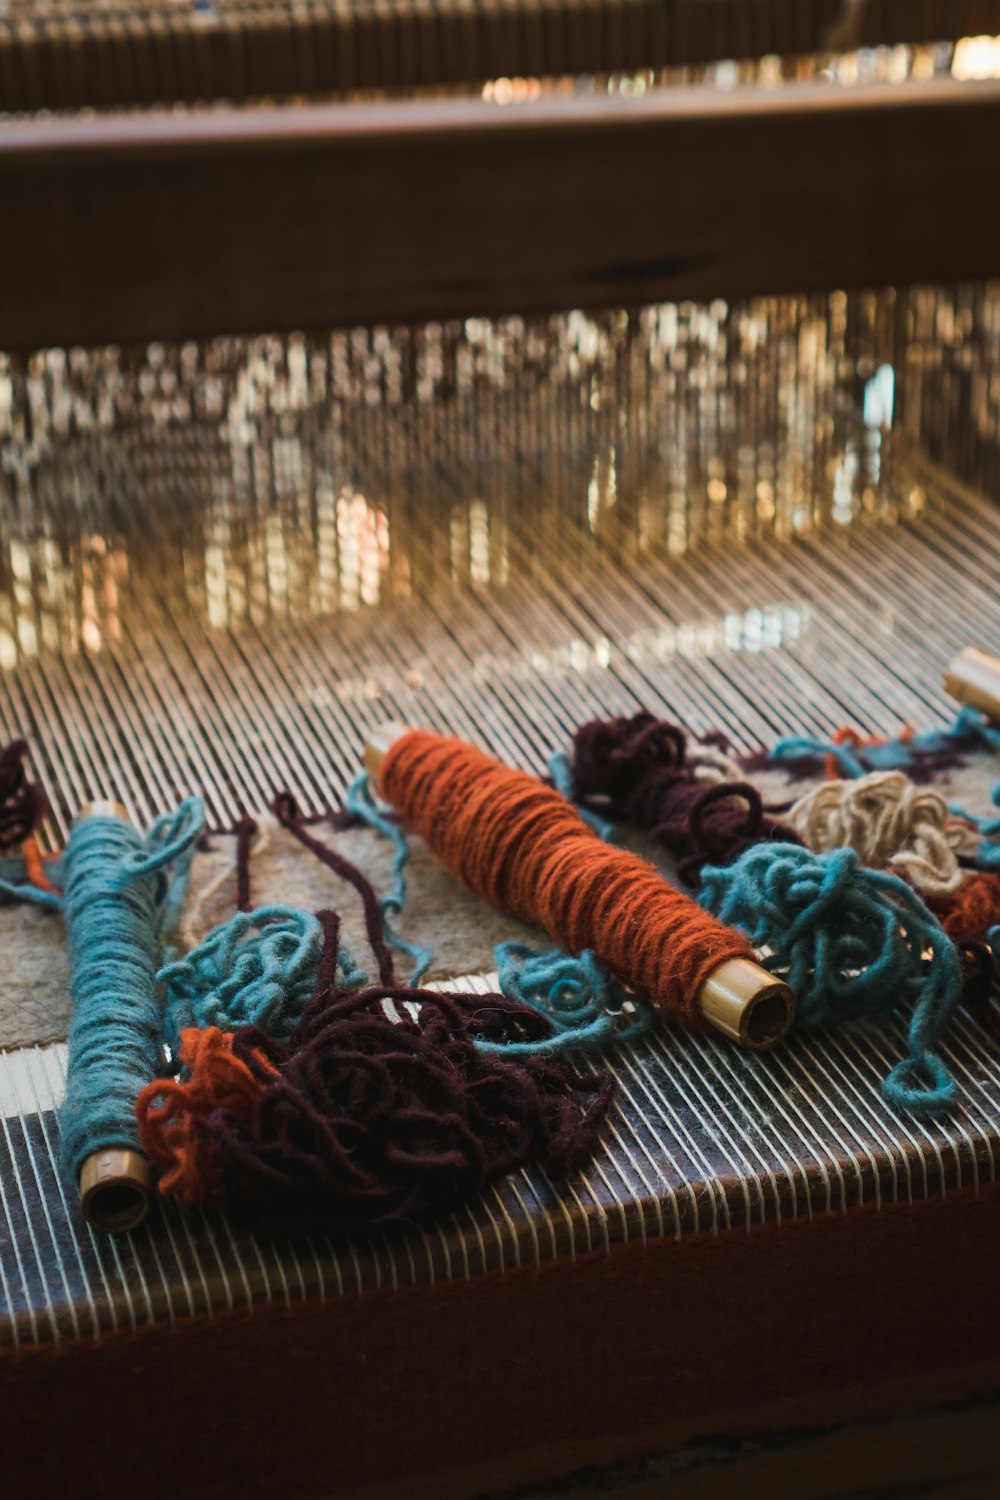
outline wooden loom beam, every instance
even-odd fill
[[[16,352],[38,347],[513,313],[697,298],[980,278],[1000,271],[1000,158],[990,147],[1000,129],[1000,84],[941,81],[847,89],[811,84],[766,91],[663,90],[638,98],[554,97],[507,109],[465,99],[9,122],[0,131],[0,346]]]
[[[605,0],[406,0],[360,5],[354,0],[297,0],[293,6],[262,0],[228,0],[190,10],[164,0],[138,5],[126,0],[84,0],[72,7],[15,0],[0,15],[0,112],[145,106],[165,103],[315,96],[339,90],[439,88],[518,76],[535,78],[702,66],[720,59],[821,54],[867,47],[930,43],[1000,30],[1000,0],[866,0],[860,7],[837,0]]]

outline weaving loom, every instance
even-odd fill
[[[456,735],[539,777],[584,722],[648,710],[745,758],[789,735],[924,733],[955,720],[943,673],[958,650],[1000,641],[998,516],[999,167],[981,151],[1000,117],[985,31],[1000,31],[1000,6],[608,0],[162,9],[12,2],[0,19],[0,277],[0,444],[0,740],[24,739],[48,805],[42,851],[62,850],[81,805],[112,797],[140,827],[198,793],[217,844],[203,854],[191,942],[227,912],[228,831],[287,791],[306,820],[341,809],[373,732],[388,719]],[[758,1457],[775,1437],[990,1402],[999,1386],[995,1252],[1000,1115],[1000,1046],[984,1019],[959,1010],[941,1045],[960,1103],[933,1122],[894,1112],[879,1087],[905,1046],[905,1017],[800,1033],[759,1056],[669,1021],[579,1066],[612,1071],[619,1087],[589,1164],[561,1182],[530,1164],[423,1230],[257,1235],[220,1212],[159,1199],[143,1228],[115,1239],[93,1232],[59,1163],[55,1112],[66,1084],[66,966],[48,913],[0,907],[0,938],[11,957],[0,1013],[0,1368],[13,1483],[40,1494],[168,1487],[174,1495],[590,1494],[583,1470],[625,1490]],[[496,924],[416,852],[405,932],[434,941],[441,992],[493,990],[492,944],[524,930]],[[304,876],[277,829],[250,874],[266,900],[341,901],[323,868]],[[991,1494],[996,1468],[971,1451],[933,1471],[945,1494]],[[988,800],[1000,758],[983,754],[948,789]],[[934,1461],[913,1437],[883,1483],[926,1480]],[[366,830],[339,844],[379,883],[390,863]],[[352,953],[364,930],[347,903],[343,916]]]

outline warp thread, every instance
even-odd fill
[[[753,956],[746,938],[708,917],[688,897],[667,885],[654,867],[638,857],[605,844],[556,791],[528,775],[508,769],[468,744],[413,730],[394,742],[382,763],[381,791],[413,828],[473,892],[503,911],[544,928],[559,946],[575,953],[592,950],[619,981],[663,1006],[669,1012],[697,1025],[696,998],[705,979],[726,959]]]
[[[963,880],[956,852],[964,837],[963,829],[951,818],[946,800],[932,789],[917,786],[901,771],[874,772],[852,781],[834,780],[821,783],[794,803],[786,819],[808,848],[816,852],[845,847],[853,849],[865,865],[889,866],[905,876],[926,897],[943,897],[957,891]]]
[[[962,976],[957,952],[931,912],[907,883],[894,873],[863,868],[852,848],[817,854],[796,845],[759,845],[744,852],[733,865],[704,868],[701,901],[723,920],[744,928],[758,949],[768,950],[762,960],[769,969],[784,976],[796,994],[798,1023],[810,1026],[889,1012],[908,1001],[913,1007],[908,1028],[908,1056],[893,1068],[882,1087],[887,1100],[896,1107],[926,1114],[938,1114],[954,1103],[955,1083],[945,1063],[934,1050],[960,999]]]
[[[781,842],[798,842],[796,831],[766,814],[758,788],[744,781],[727,781],[714,776],[709,784],[692,772],[685,731],[644,711],[631,716],[590,722],[576,730],[573,741],[573,784],[578,797],[606,797],[612,815],[635,823],[675,856],[679,878],[689,885],[697,885],[703,865],[729,863],[754,844],[766,839]],[[704,763],[717,773],[732,762],[715,746],[701,746],[710,753]]]
[[[218,1033],[182,1032],[180,1053],[188,1078],[149,1084],[136,1106],[143,1149],[162,1167],[161,1189],[192,1201],[223,1197],[231,1209],[262,1224],[298,1225],[324,1221],[345,1230],[383,1226],[440,1214],[491,1180],[537,1158],[552,1175],[566,1175],[589,1156],[614,1087],[609,1074],[584,1079],[540,1056],[505,1058],[502,1047],[545,1038],[550,1025],[534,1010],[498,995],[444,995],[383,982],[359,990],[336,984],[339,920],[327,911],[318,915],[324,936],[314,995],[285,1043],[257,1027],[239,1027],[228,1041]],[[474,1038],[501,1045],[495,1054],[478,1050]]]

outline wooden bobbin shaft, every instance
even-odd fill
[[[89,1223],[98,1230],[116,1234],[135,1229],[145,1218],[151,1202],[152,1189],[149,1163],[137,1150],[127,1147],[112,1147],[99,1150],[85,1159],[80,1169],[79,1188],[82,1213]],[[128,812],[119,802],[100,800],[82,806],[75,822],[94,817],[117,817],[127,822],[131,821]]]
[[[976,648],[966,648],[952,661],[945,675],[944,684],[946,691],[958,700],[983,712],[993,721],[1000,723],[1000,659]]]
[[[747,1050],[762,1051],[772,1047],[788,1033],[794,1019],[795,1003],[791,989],[758,964],[748,959],[736,958],[723,961],[703,983],[696,999],[697,1009],[707,1024]],[[391,747],[412,730],[398,721],[389,721],[373,732],[363,752],[363,765],[378,784],[383,763]]]

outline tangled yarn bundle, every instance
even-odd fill
[[[941,922],[943,929],[956,946],[963,969],[963,1003],[983,1028],[993,1035],[1000,1035],[1000,1019],[990,1002],[993,983],[994,953],[1000,953],[1000,875],[992,872],[972,871],[966,873],[957,889],[942,898],[929,898],[928,905]]]
[[[247,1121],[253,1117],[262,1091],[261,1078],[233,1053],[234,1035],[215,1026],[185,1028],[180,1034],[178,1059],[186,1080],[166,1079],[149,1084],[136,1099],[136,1114],[140,1141],[147,1156],[160,1169],[159,1190],[163,1195],[178,1195],[191,1202],[214,1202],[223,1196],[223,1176],[213,1143],[209,1122],[220,1113]]]
[[[574,785],[580,797],[606,797],[615,811],[634,816],[633,809],[642,805],[633,802],[652,777],[654,785],[668,785],[678,778],[686,779],[685,767],[687,736],[680,727],[658,719],[649,712],[641,711],[632,716],[590,721],[575,731],[573,738],[572,768]]]
[[[757,947],[768,949],[767,967],[783,973],[797,995],[799,1022],[814,1026],[838,1020],[887,1012],[908,1001],[913,1007],[909,1028],[909,1056],[894,1068],[882,1088],[895,1106],[927,1113],[947,1108],[954,1100],[955,1082],[934,1048],[957,1005],[961,990],[961,971],[957,952],[931,913],[907,883],[895,874],[865,869],[851,848],[818,855],[796,845],[759,845],[746,851],[733,865],[704,869],[701,899],[712,912],[746,930]]]
[[[25,740],[14,740],[0,752],[0,849],[7,849],[22,844],[32,833],[47,811],[47,801],[41,789],[29,782],[24,764],[27,748]]]
[[[165,1038],[172,1051],[177,1049],[181,1032],[193,1027],[220,1027],[227,1031],[239,1025],[254,1025],[281,1039],[292,1033],[314,988],[319,961],[322,930],[318,918],[300,909],[284,906],[271,906],[239,913],[210,933],[200,945],[160,971],[156,978],[164,988]]]
[[[991,872],[969,871],[956,888],[943,896],[928,898],[928,904],[940,920],[944,930],[955,942],[985,941],[989,930],[1000,923],[1000,874]]]
[[[822,783],[794,803],[787,820],[809,849],[817,851],[846,847],[854,850],[865,864],[876,866],[888,865],[905,875],[927,897],[944,897],[956,891],[963,881],[956,851],[963,838],[962,828],[951,818],[945,798],[931,789],[916,786],[901,770],[870,773],[854,781],[834,780]]]
[[[879,736],[865,736],[845,726],[830,741],[808,735],[785,736],[772,749],[748,758],[744,763],[747,771],[783,765],[792,778],[821,774],[826,766],[829,778],[859,778],[873,771],[901,769],[916,783],[926,783],[946,771],[966,763],[968,756],[986,749],[1000,750],[1000,731],[989,725],[975,709],[967,706],[961,709],[951,729],[936,729],[920,734],[908,730],[894,740]]]
[[[552,1029],[539,1012],[498,995],[445,995],[382,983],[357,990],[335,984],[337,918],[325,913],[323,954],[315,993],[286,1042],[256,1027],[238,1027],[228,1041],[218,1033],[185,1031],[180,1039],[188,1076],[181,1082],[152,1083],[138,1101],[142,1146],[164,1171],[161,1188],[193,1201],[213,1196],[255,1219],[290,1224],[323,1221],[344,1229],[382,1226],[441,1213],[491,1180],[535,1158],[556,1176],[574,1169],[589,1155],[612,1092],[608,1075],[582,1080],[542,1057],[505,1058],[502,1046],[545,1039]],[[496,1053],[478,1050],[475,1038],[499,1045]]]
[[[495,950],[501,993],[541,1013],[552,1026],[551,1036],[523,1042],[495,1043],[479,1038],[476,1045],[483,1051],[503,1051],[506,1056],[518,1055],[553,1056],[563,1052],[593,1048],[612,1041],[618,1044],[635,1039],[650,1029],[654,1019],[653,1007],[640,996],[629,997],[588,949],[576,957],[556,950],[537,952],[525,944],[514,941],[498,944]]]
[[[734,764],[715,746],[695,746],[690,760],[684,731],[643,711],[630,717],[587,723],[575,732],[573,748],[573,782],[578,795],[585,798],[600,796],[608,799],[613,813],[644,828],[676,858],[679,877],[688,884],[697,884],[703,865],[730,862],[759,841],[797,842],[796,830],[772,819],[764,810],[759,791],[746,781],[721,779],[723,771]]]

